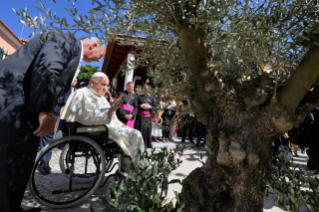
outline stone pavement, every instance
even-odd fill
[[[204,148],[194,148],[194,145],[187,141],[186,140],[185,145],[187,146],[182,157],[183,162],[178,169],[173,172],[169,178],[169,180],[176,179],[182,180],[192,171],[198,167],[201,167],[202,165],[198,160],[200,154],[204,155],[204,161],[206,156],[206,152]],[[90,211],[88,207],[88,203],[71,208],[65,209],[52,209],[45,207],[41,206],[44,212],[78,212],[86,212]],[[93,194],[91,198],[94,208],[96,212],[103,211],[103,206],[98,197],[105,195],[105,187],[102,187]],[[25,208],[31,207],[35,207],[40,206],[34,199],[27,189],[22,204]],[[263,212],[282,212],[282,210],[275,205],[271,199],[265,199]],[[174,191],[180,192],[182,188],[180,184],[174,184],[169,186],[168,199],[175,199]],[[155,148],[167,147],[168,148],[175,148],[176,144],[180,143],[180,139],[175,139],[175,142],[171,143],[152,143]],[[294,158],[294,163],[305,165],[307,160],[307,155],[299,153],[300,158]]]

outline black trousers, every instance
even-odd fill
[[[193,132],[194,120],[186,120],[189,122],[185,124],[182,126],[182,142],[184,142],[186,138],[187,134],[188,136],[188,138],[192,143],[193,139]]]
[[[37,149],[39,145],[39,138],[33,135],[34,130],[26,130],[18,129],[8,124],[0,122],[0,212],[16,212],[20,211],[20,205],[22,201],[31,173],[32,169],[34,165],[37,152]]]
[[[319,170],[319,141],[317,139],[313,139],[309,146],[308,150],[306,152],[309,157],[309,158],[312,162],[315,167]]]

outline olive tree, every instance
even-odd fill
[[[184,181],[181,195],[185,211],[262,211],[266,184],[261,178],[269,173],[269,163],[271,156],[271,143],[274,139],[301,122],[306,114],[318,104],[318,89],[308,92],[318,78],[319,72],[318,8],[316,0],[262,0],[255,2],[248,0],[99,0],[92,0],[92,7],[85,16],[77,10],[74,4],[68,10],[73,20],[71,23],[55,14],[41,2],[38,8],[41,12],[40,17],[31,17],[27,9],[16,12],[20,17],[22,22],[35,31],[31,35],[51,32],[67,32],[73,37],[77,31],[84,31],[90,36],[98,36],[105,43],[116,34],[128,34],[127,42],[136,46],[136,50],[141,49],[141,53],[137,54],[136,66],[142,65],[149,67],[148,73],[155,84],[160,82],[167,88],[189,98],[195,115],[210,129],[207,140],[208,158],[203,166],[194,170]],[[137,40],[133,35],[146,35],[145,39]]]

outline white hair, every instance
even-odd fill
[[[95,43],[99,46],[97,46],[98,49],[102,49],[104,46],[103,42],[98,38],[96,37],[92,37],[90,38],[86,38],[83,40],[81,40],[85,43]]]

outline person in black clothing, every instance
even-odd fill
[[[121,121],[126,125],[129,127],[134,128],[135,118],[136,120],[138,110],[138,106],[137,95],[136,95],[133,93],[134,89],[134,83],[132,82],[128,82],[126,86],[126,91],[123,91],[125,92],[119,94],[120,96],[124,93],[125,94],[123,98],[123,105],[117,111],[117,116],[119,119]]]
[[[144,140],[145,146],[145,148],[150,148],[152,147],[151,142],[151,126],[152,122],[151,121],[152,115],[152,111],[156,111],[156,106],[155,99],[148,93],[149,91],[149,87],[145,85],[147,92],[146,90],[145,94],[141,94],[137,99],[138,109],[137,117],[134,126],[135,129],[139,130],[142,134]]]
[[[196,119],[195,116],[189,109],[190,103],[189,101],[183,101],[182,112],[182,128],[181,132],[182,136],[182,143],[185,142],[186,137],[188,134],[188,138],[190,142],[194,144],[193,138],[195,122]],[[184,112],[188,110],[189,110],[187,113]]]
[[[64,96],[70,88],[72,82],[76,75],[81,59],[89,63],[93,61],[99,61],[105,55],[106,51],[104,45],[99,45],[97,41],[90,42],[94,39],[80,41],[67,35],[55,33],[55,36],[46,33],[42,38],[36,37],[25,44],[13,54],[4,60],[0,61],[0,212],[18,212],[26,210],[19,208],[25,192],[35,160],[39,144],[40,138],[48,134],[53,131],[55,124],[55,118],[53,113],[55,105],[57,99]],[[40,211],[42,208],[39,208],[32,211]]]
[[[307,115],[303,123],[289,131],[288,133],[291,143],[308,147],[308,149],[306,152],[309,157],[310,163],[308,160],[308,164],[313,164],[316,168],[317,170],[316,175],[318,175],[319,165],[319,111],[319,107],[316,107],[311,113]]]
[[[207,130],[206,125],[204,125],[197,117],[197,136],[196,147],[200,147],[201,145],[201,140],[204,136],[204,143],[203,143],[205,146],[206,142],[206,138]]]

